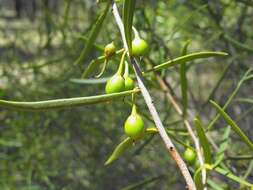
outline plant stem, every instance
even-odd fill
[[[143,79],[142,73],[140,69],[136,60],[128,54],[129,59],[134,69],[136,76],[138,84],[147,106],[154,121],[160,135],[165,144],[168,151],[177,164],[182,174],[185,179],[187,186],[188,190],[196,190],[196,187],[187,167],[185,163],[177,151],[174,145],[171,140],[168,136],[159,116],[157,111],[153,103],[153,101],[147,89],[144,84]],[[118,11],[117,5],[113,2],[112,9],[113,7],[113,14],[116,22],[119,28],[124,45],[125,51],[126,49],[127,52],[128,48],[125,37],[125,33],[122,21]]]
[[[177,103],[174,97],[170,94],[169,89],[167,85],[164,81],[160,76],[156,74],[156,77],[158,82],[162,89],[162,90],[166,92],[166,96],[168,100],[172,105],[178,114],[183,117],[183,112]],[[184,118],[183,121],[194,143],[196,150],[198,158],[200,165],[200,166],[204,166],[204,160],[202,155],[200,146],[199,141],[197,137],[194,133],[192,128],[188,120]],[[202,182],[204,186],[205,186],[206,182],[206,171],[205,167],[203,167],[202,174]],[[204,187],[204,190],[207,190],[207,188],[208,187]]]

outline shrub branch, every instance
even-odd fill
[[[196,190],[196,187],[188,169],[185,163],[177,151],[173,143],[170,138],[169,138],[163,125],[156,109],[153,103],[153,101],[147,89],[144,84],[144,80],[140,68],[139,68],[137,60],[132,57],[128,55],[129,59],[134,69],[136,76],[138,84],[147,106],[156,126],[161,137],[168,151],[177,164],[186,182],[188,190]],[[121,17],[120,17],[118,9],[116,3],[113,2],[112,6],[113,10],[113,14],[116,22],[120,31],[124,46],[125,50],[129,50],[126,42],[124,29]]]

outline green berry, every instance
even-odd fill
[[[131,114],[127,119],[125,122],[124,128],[126,135],[133,139],[133,140],[137,140],[143,136],[144,134],[144,122],[140,115],[137,113],[137,109],[135,103],[132,108],[132,110]]]
[[[135,56],[143,56],[146,52],[148,49],[148,45],[146,41],[140,38],[135,38],[132,42],[132,55]]]
[[[107,81],[105,89],[105,92],[108,94],[121,92],[125,90],[125,81],[124,79],[121,75],[117,74],[115,75]]]
[[[134,81],[129,77],[125,77],[125,89],[126,91],[131,90],[133,90],[135,86]]]
[[[104,53],[106,58],[109,58],[113,56],[116,52],[116,48],[113,42],[108,44],[107,44],[104,49]]]
[[[138,114],[131,114],[127,119],[125,122],[124,128],[126,135],[135,140],[139,139],[143,134],[144,132],[144,123],[140,115]]]
[[[184,159],[191,164],[193,164],[195,162],[196,158],[196,153],[191,149],[189,148],[188,147],[184,153]]]

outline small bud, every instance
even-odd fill
[[[104,52],[105,56],[107,59],[113,56],[116,52],[116,48],[113,42],[108,44],[107,44],[104,49]]]

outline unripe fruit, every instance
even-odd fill
[[[113,42],[108,44],[107,44],[104,49],[104,53],[106,58],[109,58],[113,56],[116,52],[116,48]]]
[[[124,130],[126,134],[126,135],[135,140],[141,138],[144,133],[144,122],[140,115],[136,112],[136,108],[134,104],[133,109],[131,115],[129,116],[125,122],[124,126]]]
[[[148,48],[148,45],[146,41],[138,37],[136,37],[132,42],[132,55],[135,56],[141,56],[145,54]]]
[[[191,149],[189,148],[188,147],[184,153],[184,159],[191,164],[193,164],[195,162],[196,158],[196,153]]]
[[[121,92],[125,90],[125,82],[124,78],[120,75],[119,74],[115,74],[112,78],[107,81],[105,89],[105,92],[108,94]]]
[[[131,90],[133,90],[135,86],[134,82],[131,78],[127,76],[126,78],[125,76],[125,89],[126,91]]]

